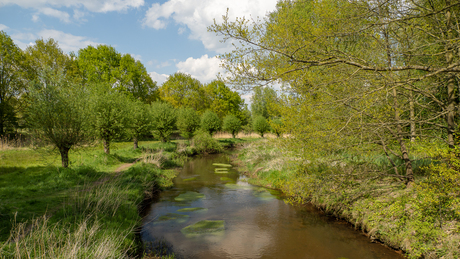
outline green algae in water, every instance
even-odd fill
[[[225,171],[220,170],[216,170],[215,173],[218,174],[228,174],[229,172],[225,170]]]
[[[182,180],[184,181],[192,181],[197,179],[197,177],[189,177],[191,178],[186,178]]]
[[[215,168],[215,171],[227,171],[230,169],[226,168]]]
[[[223,181],[234,181],[234,180],[228,177],[221,177],[220,180]]]
[[[194,208],[185,208],[177,210],[179,212],[187,212],[202,211],[207,211],[208,209],[200,207],[196,207]]]
[[[214,166],[224,167],[228,167],[230,168],[233,166],[229,164],[215,163],[213,163]]]
[[[188,226],[182,229],[181,232],[188,237],[204,234],[208,234],[219,235],[223,234],[225,229],[225,221],[223,220],[203,220]]]
[[[175,201],[184,202],[189,202],[200,199],[205,197],[205,195],[197,192],[185,192],[187,193],[183,193],[176,197],[175,196]]]
[[[165,221],[176,220],[181,222],[185,222],[189,217],[189,215],[180,214],[174,213],[167,213],[167,214],[160,216],[157,221]]]

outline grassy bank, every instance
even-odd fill
[[[141,219],[142,202],[163,189],[171,187],[178,168],[194,155],[222,151],[245,141],[236,139],[222,139],[217,141],[203,134],[191,142],[181,140],[168,143],[151,142],[140,142],[140,149],[133,150],[131,142],[113,143],[111,156],[104,154],[102,146],[86,147],[75,150],[70,154],[71,167],[67,168],[60,167],[60,157],[57,152],[46,148],[37,149],[25,148],[9,148],[0,151],[0,258],[127,258],[140,256],[143,250],[136,235]],[[161,258],[155,255],[142,255],[146,258]]]
[[[240,165],[240,170],[251,177],[250,182],[256,184],[280,189],[292,197],[292,201],[301,203],[310,202],[328,213],[347,220],[367,234],[371,239],[382,242],[395,249],[404,251],[409,258],[460,258],[460,180],[458,154],[448,154],[441,152],[434,154],[420,151],[415,162],[416,183],[408,188],[400,178],[392,175],[392,168],[381,154],[368,154],[346,153],[327,154],[317,161],[308,161],[297,154],[283,147],[282,142],[262,140],[258,142],[250,143],[240,150],[237,161]],[[427,159],[427,154],[437,159]],[[398,161],[398,166],[402,166],[402,161]]]

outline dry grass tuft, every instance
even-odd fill
[[[155,152],[147,150],[143,155],[142,157],[142,161],[145,163],[152,164],[156,165],[158,168],[162,168],[163,163],[165,162],[167,158],[164,154],[164,150],[162,149],[161,149],[157,152]]]

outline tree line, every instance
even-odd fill
[[[37,39],[35,44],[27,47],[24,51],[17,47],[9,36],[2,31],[0,37],[0,136],[18,133],[30,134],[38,144],[52,144],[60,152],[63,166],[67,167],[69,163],[68,153],[70,149],[83,143],[102,141],[105,153],[110,154],[110,142],[119,139],[131,139],[137,149],[139,140],[146,136],[152,136],[162,141],[168,141],[173,132],[179,131],[182,136],[190,140],[198,129],[212,134],[220,130],[227,131],[235,137],[243,128],[256,130],[262,136],[270,130],[269,121],[271,117],[267,111],[267,99],[277,95],[272,89],[256,91],[251,113],[238,93],[232,90],[219,80],[204,84],[187,74],[179,72],[173,74],[160,86],[151,79],[142,63],[128,54],[120,54],[113,47],[105,45],[91,46],[81,49],[76,53],[65,54],[54,39]]]
[[[460,116],[460,51],[460,2],[449,0],[363,0],[353,1],[343,0],[305,1],[280,0],[275,11],[260,19],[239,18],[232,22],[225,14],[222,23],[216,23],[208,29],[228,40],[237,40],[234,50],[221,56],[229,75],[225,81],[237,89],[251,90],[255,85],[276,81],[283,84],[284,94],[277,101],[286,132],[287,130],[310,161],[326,152],[337,152],[354,149],[363,152],[381,150],[393,166],[393,175],[404,180],[408,185],[414,181],[412,152],[417,143],[425,143],[434,147],[438,143],[444,143],[452,150],[458,146],[458,125]],[[404,168],[398,166],[398,159],[403,160]]]

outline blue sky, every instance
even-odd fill
[[[215,79],[218,72],[223,72],[219,66],[220,62],[215,56],[231,50],[230,44],[222,44],[214,33],[207,32],[207,26],[211,25],[215,18],[218,22],[229,7],[230,17],[263,17],[266,13],[275,10],[276,0],[117,0],[0,0],[0,29],[10,35],[17,45],[23,49],[39,38],[52,38],[58,41],[61,48],[67,52],[76,51],[89,45],[107,44],[113,46],[119,53],[128,53],[132,55],[143,63],[154,80],[161,84],[167,76],[178,71],[187,73],[205,83]]]

